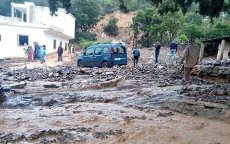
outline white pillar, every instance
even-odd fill
[[[224,49],[225,45],[225,40],[223,39],[220,44],[218,50],[217,58],[218,60],[222,60],[223,58]]]
[[[202,61],[204,52],[204,43],[202,43],[201,46],[199,57],[199,63]]]
[[[12,4],[11,5],[11,16],[13,22],[14,20],[14,8]]]
[[[24,13],[22,11],[21,16],[22,22],[24,22]]]
[[[30,6],[28,4],[26,10],[26,14],[27,18],[26,16],[26,22],[29,23],[30,23]]]

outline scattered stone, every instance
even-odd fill
[[[175,114],[172,112],[165,112],[167,113],[158,112],[160,113],[156,116],[159,117],[164,117],[173,116]]]
[[[44,84],[44,86],[43,84],[44,88],[59,88],[59,86],[55,84]]]
[[[1,85],[0,83],[0,103],[6,100],[6,96],[4,90],[4,89]]]
[[[19,84],[14,84],[9,86],[11,90],[12,89],[22,89],[28,84],[26,83],[17,83]]]

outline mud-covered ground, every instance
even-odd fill
[[[155,66],[152,62],[152,55],[145,59],[141,59],[140,65],[135,68],[131,65],[106,69],[90,68],[77,69],[72,66],[71,80],[67,80],[63,71],[64,67],[60,66],[29,69],[22,69],[12,70],[1,68],[0,75],[3,81],[3,85],[7,98],[0,106],[0,143],[144,143],[173,143],[228,144],[230,140],[230,90],[229,83],[220,83],[210,82],[200,78],[194,77],[191,84],[184,84],[182,81],[182,74],[179,67],[167,68],[162,61],[162,66]],[[152,50],[140,51],[148,54]],[[167,58],[167,53],[163,53]]]

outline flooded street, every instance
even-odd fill
[[[47,81],[40,81],[28,82],[25,88],[13,92],[9,91],[7,94],[7,101],[3,102],[1,106],[0,129],[0,142],[3,143],[92,143],[206,143],[214,144],[218,143],[225,144],[229,143],[230,139],[230,127],[229,120],[224,121],[220,119],[209,119],[204,115],[199,115],[195,116],[181,110],[185,115],[169,109],[165,109],[165,105],[181,101],[185,97],[179,93],[183,85],[163,85],[155,80],[143,81],[132,79],[123,79],[116,82],[115,86],[109,87],[95,87],[95,82],[91,78],[87,79],[82,75],[71,81],[63,82],[52,82],[53,85],[59,85],[59,88],[44,88],[44,85],[48,83]]]
[[[182,72],[179,67],[168,68],[164,65],[156,66],[151,64],[153,59],[150,55],[146,61],[141,60],[141,64],[135,68],[131,65],[111,68],[82,68],[80,69],[72,67],[71,80],[67,80],[64,73],[64,66],[44,67],[36,67],[32,69],[23,68],[12,70],[2,67],[0,70],[0,75],[3,82],[2,85],[7,99],[0,104],[0,143],[17,143],[21,144],[30,143],[58,143],[62,144],[67,143],[83,143],[81,144],[96,143],[137,143],[150,144],[154,143],[165,144],[165,143],[180,144],[188,143],[195,144],[229,144],[230,140],[230,91],[229,82],[216,82],[210,81],[197,77],[193,77],[191,84],[182,84]],[[144,51],[147,56],[149,50]]]

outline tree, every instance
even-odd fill
[[[203,20],[204,18],[199,14],[194,12],[190,12],[188,13],[183,17],[185,17],[183,22],[182,23],[182,24],[179,31],[180,35],[184,35],[183,34],[187,36],[188,37],[192,36],[198,38],[200,38],[204,36],[203,30],[204,31],[202,24],[203,26]]]
[[[119,5],[121,12],[128,13],[129,11],[126,5],[124,0],[119,0],[120,4],[119,2]]]
[[[72,3],[72,14],[75,16],[76,20],[76,28],[77,32],[84,32],[88,31],[92,28],[99,22],[100,18],[101,10],[99,4],[94,0],[73,0]]]
[[[133,25],[134,33],[134,37],[138,37],[138,36],[141,32],[140,38],[141,36],[141,41],[143,45],[149,47],[152,41],[152,39],[151,30],[155,32],[153,29],[153,28],[157,28],[153,26],[160,25],[158,24],[162,22],[161,21],[157,15],[158,14],[156,9],[152,7],[153,8],[149,8],[142,10],[139,11],[136,17],[133,18]]]
[[[114,11],[119,10],[119,2],[118,1],[110,0],[98,0],[98,4],[99,2],[102,10],[103,15],[114,12]]]
[[[117,34],[118,36],[118,29],[117,25],[118,19],[117,18],[114,18],[110,19],[107,25],[103,28],[105,32],[106,32],[110,35],[116,36]]]
[[[58,3],[61,3],[62,7],[66,10],[67,13],[69,13],[71,8],[71,0],[48,0],[49,5],[50,9],[51,15],[55,15],[56,11],[58,10],[58,6],[61,5]]]
[[[164,15],[163,14],[162,21],[160,28],[161,26],[161,34],[163,38],[166,42],[169,42],[174,39],[178,36],[178,32],[180,28],[181,24],[183,21],[183,15],[180,11],[178,12],[172,13],[170,12]]]
[[[229,7],[229,0],[151,0],[155,6],[156,5],[159,9],[160,14],[161,13],[174,12],[179,10],[180,9],[185,13],[187,12],[190,6],[194,3],[199,3],[199,13],[204,16],[208,16],[212,18],[215,17],[219,16],[221,11],[227,11],[228,13]]]
[[[214,19],[212,24],[211,25],[210,29],[209,38],[214,38],[221,37],[229,35],[230,31],[229,19],[226,19],[226,17],[222,17],[224,16],[220,17]]]

